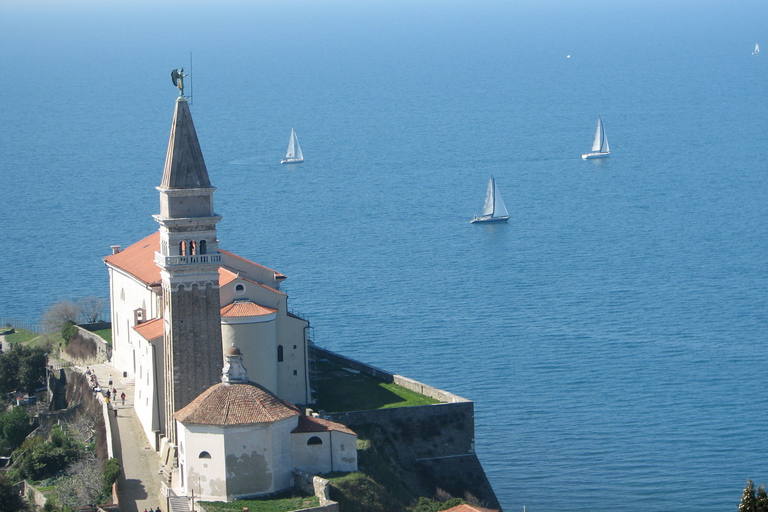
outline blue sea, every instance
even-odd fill
[[[104,257],[114,243],[125,247],[157,229],[158,193],[177,90],[171,85],[170,70],[184,66],[196,127],[215,192],[221,246],[286,274],[291,307],[310,319],[318,345],[474,400],[477,453],[505,511],[736,511],[747,478],[768,483],[768,3],[753,0],[513,2],[492,0],[248,1],[198,2],[0,0],[0,283],[0,315],[36,322],[55,300],[109,294]],[[469,225],[469,219],[481,210],[489,176],[494,175],[512,217],[507,225]],[[590,147],[600,113],[613,153],[607,160],[582,161]],[[297,131],[306,163],[281,166],[291,127]],[[763,43],[767,55],[751,56],[755,43]]]

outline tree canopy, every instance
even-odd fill
[[[768,494],[765,488],[765,484],[761,485],[756,491],[752,480],[748,479],[742,495],[738,510],[740,512],[768,512]]]
[[[6,393],[16,391],[23,391],[30,392],[44,385],[46,375],[45,370],[47,363],[46,349],[39,347],[31,348],[15,343],[10,350],[0,355],[0,392]]]

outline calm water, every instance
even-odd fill
[[[193,114],[216,195],[221,246],[283,272],[292,307],[310,318],[320,345],[476,400],[476,449],[505,510],[554,511],[735,511],[746,479],[768,482],[766,368],[768,364],[768,217],[767,56],[751,57],[755,42],[765,43],[768,5],[754,1],[662,4],[593,2],[529,4],[419,0],[414,2],[227,2],[209,11],[194,3],[0,2],[0,229],[4,247],[1,270],[0,314],[35,321],[55,299],[108,293],[107,273],[101,259],[113,244],[128,245],[156,229],[159,186],[176,93],[169,78],[171,68],[193,64]],[[487,180],[494,173],[512,217],[508,225],[468,225],[481,208]],[[578,155],[589,149],[598,113],[602,114],[613,155],[606,161],[582,161]],[[307,163],[291,167],[279,165],[292,125],[299,135]]]

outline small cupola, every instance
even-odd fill
[[[222,370],[222,382],[224,385],[235,384],[245,384],[249,382],[247,375],[247,371],[243,364],[241,351],[236,346],[232,345],[225,353],[225,364]]]

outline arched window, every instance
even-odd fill
[[[196,244],[194,241],[190,241],[189,243],[190,255],[195,255],[197,254],[196,249]]]
[[[211,456],[208,451],[204,451],[199,454],[199,458],[202,459],[211,459]]]
[[[205,240],[201,240],[199,243],[199,253],[202,255],[207,254],[207,243]]]
[[[244,285],[240,283],[235,286],[235,291],[237,295],[242,295],[244,294],[246,289]]]
[[[181,241],[180,243],[179,241],[179,255],[185,255],[186,251],[186,243],[185,241]]]
[[[321,445],[323,444],[322,440],[318,437],[317,436],[313,436],[307,441],[307,445],[309,446],[314,445]]]
[[[277,361],[279,362],[283,362],[284,358],[284,354],[283,347],[282,345],[278,345],[277,350]]]

